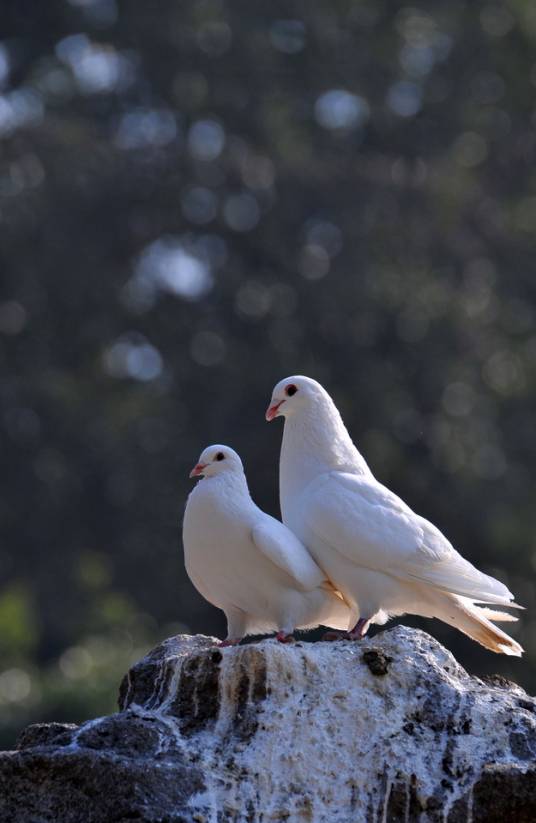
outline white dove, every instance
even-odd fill
[[[396,495],[377,481],[354,444],[331,397],[318,382],[303,376],[293,376],[278,382],[265,417],[270,421],[279,415],[285,418],[280,464],[280,499],[283,522],[306,544],[313,557],[352,608],[349,636],[355,639],[363,637],[371,623],[384,624],[390,617],[407,613],[438,618],[456,628],[494,652],[521,657],[523,648],[490,621],[516,621],[512,615],[475,604],[480,603],[517,607],[509,590],[502,583],[480,572],[460,555],[434,525],[414,512]]]
[[[226,445],[211,445],[203,451],[189,477],[205,476],[188,497],[183,524],[183,539],[186,569],[191,580],[200,593],[211,603],[224,611],[228,626],[227,638],[221,645],[235,645],[246,635],[277,631],[277,639],[283,643],[290,639],[295,628],[312,628],[321,624],[345,630],[350,619],[350,610],[340,595],[336,594],[326,577],[297,537],[279,521],[260,510],[251,499],[240,456]]]

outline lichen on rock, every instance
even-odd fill
[[[425,633],[399,626],[360,642],[278,644],[274,639],[220,650],[212,638],[183,636],[167,639],[130,670],[121,684],[119,713],[80,725],[46,724],[31,727],[22,735],[18,751],[0,755],[0,819],[17,823],[30,820],[93,823],[130,821],[198,823],[288,821],[320,823],[376,823],[393,821],[487,821],[535,821],[536,813],[536,701],[516,686],[470,677],[449,652]]]

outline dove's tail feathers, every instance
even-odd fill
[[[506,612],[496,611],[485,607],[475,606],[478,610],[479,615],[485,618],[494,622],[515,622],[519,619],[517,616],[510,614]]]
[[[486,608],[480,607],[466,598],[461,598],[454,595],[446,596],[439,601],[440,608],[436,612],[435,616],[464,633],[491,651],[512,656],[521,656],[524,650],[519,643],[493,624],[490,620],[501,621],[515,621],[517,618],[504,612],[499,612]]]
[[[516,603],[512,600],[507,602],[503,601],[499,604],[490,604],[493,605],[501,605],[506,607],[515,609],[520,610],[525,610],[525,607]],[[486,607],[482,604],[487,602],[474,599],[470,600],[468,601],[471,602],[483,609]],[[511,620],[516,620],[519,618],[511,616]],[[498,618],[491,618],[494,620],[498,620]],[[460,598],[465,600],[469,599],[467,598]],[[501,614],[506,614],[505,612]]]

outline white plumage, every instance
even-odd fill
[[[408,613],[440,619],[459,629],[491,650],[517,656],[523,651],[520,645],[489,621],[516,620],[511,614],[480,607],[479,603],[516,607],[511,593],[502,583],[480,572],[460,555],[433,524],[416,514],[396,495],[377,481],[353,443],[331,398],[319,383],[307,377],[293,376],[277,383],[266,417],[270,420],[280,415],[285,417],[280,466],[280,497],[283,520],[308,547],[315,560],[351,606],[352,612],[349,628],[353,637],[363,636],[370,623],[384,623],[392,616]]]
[[[325,575],[296,536],[279,521],[260,510],[251,498],[240,458],[229,446],[213,445],[203,451],[190,476],[205,476],[189,495],[183,521],[183,538],[186,569],[194,585],[207,600],[224,611],[228,625],[227,644],[238,642],[244,635],[277,631],[279,639],[283,641],[297,628],[311,628],[320,624],[345,629],[351,616],[348,606],[327,581]]]

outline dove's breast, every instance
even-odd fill
[[[247,560],[251,529],[247,511],[241,514],[220,495],[211,494],[209,488],[201,488],[209,483],[203,479],[193,491],[188,499],[183,522],[183,540],[186,569],[192,581],[204,597],[218,607],[223,608],[232,596],[240,570]]]

